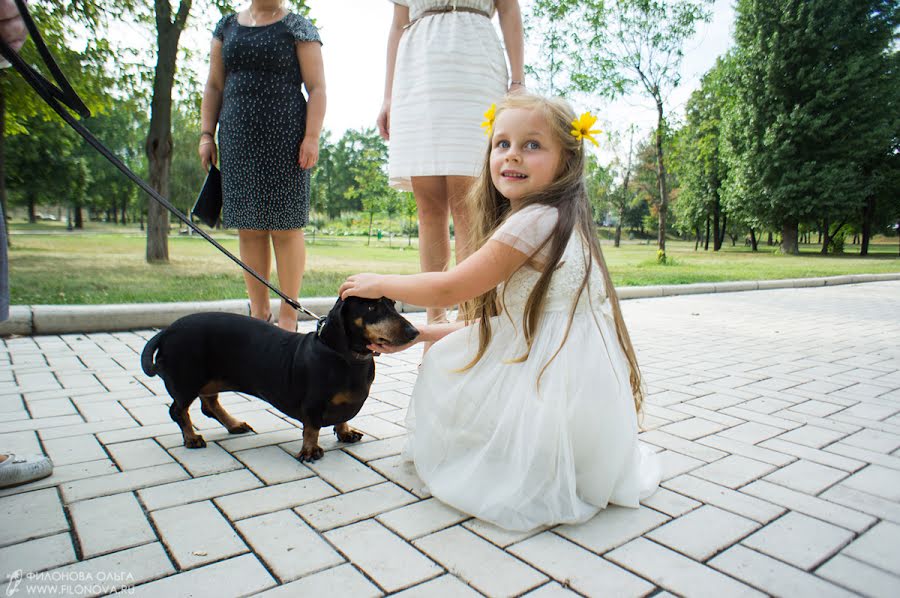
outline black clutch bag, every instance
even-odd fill
[[[210,165],[210,169],[202,188],[192,209],[191,214],[210,227],[214,227],[219,220],[223,201],[222,197],[221,174],[215,165]]]

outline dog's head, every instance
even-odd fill
[[[394,301],[383,297],[379,299],[367,299],[356,297],[348,297],[345,301],[339,298],[329,313],[319,332],[320,339],[332,349],[341,353],[370,354],[368,344],[401,345],[409,343],[418,336],[418,330],[397,312]]]

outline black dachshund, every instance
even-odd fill
[[[346,423],[359,412],[367,397],[375,374],[373,354],[366,346],[370,344],[403,345],[415,339],[419,331],[396,311],[393,301],[383,298],[375,300],[351,297],[346,300],[338,300],[316,332],[305,334],[290,333],[260,320],[228,313],[198,313],[181,318],[148,341],[141,355],[142,370],[149,376],[159,374],[174,401],[169,411],[171,417],[181,428],[186,448],[206,447],[204,439],[194,431],[188,410],[192,402],[199,396],[202,403],[202,413],[217,420],[233,435],[253,431],[251,427],[228,414],[218,402],[218,392],[235,391],[256,396],[303,424],[303,445],[297,458],[302,461],[314,461],[324,456],[318,441],[320,427],[332,425],[341,442],[357,442],[363,435]]]

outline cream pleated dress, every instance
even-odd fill
[[[508,89],[508,73],[505,55],[491,20],[480,14],[460,11],[422,16],[426,11],[454,6],[479,10],[490,15],[495,13],[494,0],[390,0],[397,4],[408,6],[412,25],[404,31],[398,48],[395,65],[390,116],[389,173],[391,187],[411,191],[410,176],[477,176],[487,148],[487,139],[480,124],[490,105],[501,100]]]
[[[575,231],[553,276],[529,358],[520,364],[509,362],[525,353],[524,335],[520,332],[526,301],[541,272],[527,265],[516,272],[499,292],[506,310],[491,320],[493,336],[484,356],[467,372],[456,371],[470,362],[478,348],[478,326],[465,327],[436,342],[426,355],[413,394],[407,420],[409,439],[404,456],[414,462],[416,471],[435,497],[455,508],[510,530],[526,531],[544,525],[584,522],[610,503],[637,508],[640,500],[655,491],[661,478],[657,457],[637,441],[638,428],[629,380],[628,364],[616,336],[612,310],[598,266],[592,263],[589,286],[577,300],[572,325],[562,349],[545,369],[538,388],[537,377],[563,340],[576,294],[584,275],[587,247]],[[531,206],[511,216],[492,237],[529,255],[549,234],[558,216],[555,207]]]

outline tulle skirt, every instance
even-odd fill
[[[528,360],[512,363],[525,352],[524,337],[515,330],[520,325],[505,314],[492,319],[493,339],[477,365],[464,372],[456,371],[468,364],[479,346],[477,326],[458,330],[435,344],[425,357],[414,391],[407,420],[409,440],[405,454],[433,495],[449,505],[506,529],[524,531],[545,525],[584,522],[609,503],[638,508],[640,500],[655,491],[660,477],[656,456],[637,442],[638,429],[629,382],[627,362],[617,340],[607,303],[602,310],[583,310],[576,314],[564,346],[547,366],[565,336],[568,311],[545,312]]]

